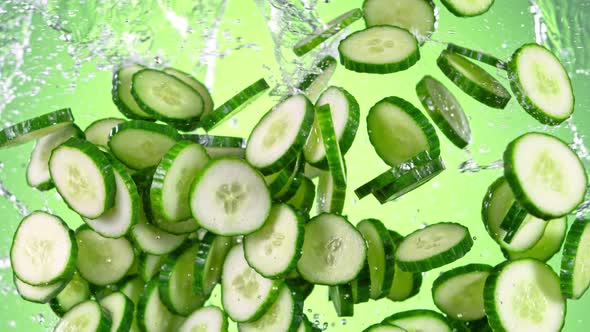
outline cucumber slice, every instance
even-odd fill
[[[203,168],[210,158],[204,148],[198,144],[188,141],[180,141],[173,146],[162,158],[154,174],[150,191],[150,198],[152,211],[157,219],[160,218],[170,222],[176,222],[188,219],[191,215],[189,200],[189,194],[192,181]]]
[[[359,274],[365,263],[367,248],[360,232],[343,217],[335,214],[323,213],[313,218],[305,225],[304,240],[301,257],[297,265],[297,270],[304,279],[314,284],[333,285],[343,284],[351,281]]]
[[[137,247],[144,252],[154,255],[163,255],[168,254],[180,247],[187,238],[187,234],[182,234],[178,235],[167,232],[153,225],[148,223],[144,213],[141,210],[138,222],[131,230],[131,238]]]
[[[482,103],[490,107],[504,109],[511,98],[509,92],[503,87],[501,83],[482,68],[460,55],[444,49],[437,60],[437,65],[446,76],[462,90],[467,94]]]
[[[351,283],[341,284],[343,285],[329,286],[329,298],[333,305],[335,310],[338,317],[352,317],[354,314],[354,299],[352,287]]]
[[[139,274],[141,278],[144,282],[149,282],[160,270],[163,265],[167,259],[167,255],[151,255],[143,252],[139,258]]]
[[[134,311],[133,313],[131,327],[129,331],[132,332],[139,332],[140,330],[138,326],[137,319],[137,306],[140,297],[145,288],[145,284],[143,280],[139,277],[135,277],[126,281],[121,287],[120,291],[124,294],[133,302],[134,306]]]
[[[429,155],[434,159],[440,155],[440,144],[434,128],[423,114],[409,102],[397,97],[387,97],[376,103],[369,111],[367,118],[367,128],[370,141],[377,153],[385,163],[393,167],[409,160],[424,151],[428,151]]]
[[[184,140],[188,140],[199,144],[206,148],[244,148],[246,145],[246,140],[240,137],[222,136],[207,135],[191,134],[183,134],[182,137]]]
[[[303,176],[300,184],[297,190],[293,196],[286,203],[294,208],[302,214],[307,215],[310,211],[312,207],[314,200],[316,191],[314,183],[307,177]]]
[[[49,162],[49,172],[58,192],[71,209],[86,218],[96,218],[102,215],[114,205],[116,188],[114,172],[108,159],[96,146],[82,139],[72,137],[53,150]]]
[[[112,167],[115,178],[116,189],[116,193],[114,206],[99,217],[94,219],[84,218],[85,223],[102,236],[112,238],[119,238],[129,233],[131,229],[138,221],[141,205],[141,201],[135,183],[123,165],[113,157],[107,155]]]
[[[103,149],[108,150],[109,148],[108,144],[110,133],[114,127],[118,126],[117,125],[125,122],[125,120],[116,118],[103,118],[105,119],[100,119],[93,122],[84,130],[85,138],[91,143]]]
[[[552,257],[560,250],[565,238],[567,230],[567,221],[565,216],[561,218],[548,221],[542,237],[537,242],[534,246],[524,251],[519,252],[507,249],[503,249],[503,252],[506,258],[510,260],[516,260],[522,258],[533,258],[545,262],[549,260]]]
[[[387,296],[388,299],[395,302],[404,301],[418,294],[422,284],[423,278],[422,273],[418,272],[411,272],[403,271],[396,263],[392,285]]]
[[[75,125],[69,125],[71,126],[66,126],[59,130],[54,131],[38,139],[32,152],[27,168],[26,178],[27,182],[30,186],[43,191],[52,189],[54,186],[49,170],[49,161],[52,151],[57,147],[72,137],[77,137],[84,138],[84,133]]]
[[[298,189],[304,177],[303,173],[301,172],[303,168],[303,162],[302,157],[299,157],[295,163],[295,167],[293,171],[286,184],[276,193],[272,197],[275,201],[280,202],[286,202],[294,196]]]
[[[275,204],[271,209],[269,215],[262,228],[244,237],[243,241],[245,257],[251,267],[264,277],[269,278],[279,278],[289,273],[295,266],[301,255],[301,249],[303,242],[303,226],[304,222],[302,217],[296,213],[294,209],[285,204]]]
[[[262,176],[247,163],[243,160],[232,158],[212,159],[200,173],[194,181],[190,194],[191,213],[199,225],[207,230],[216,234],[229,236],[234,235],[244,235],[253,232],[262,227],[269,213],[271,207],[270,194]]]
[[[408,331],[400,327],[396,326],[381,324],[374,324],[363,330],[363,332],[406,332]]]
[[[30,141],[41,138],[51,133],[62,129],[73,124],[74,120],[73,114],[69,108],[59,110],[30,119],[21,122],[4,128],[0,130],[0,148],[8,148],[24,144]]]
[[[25,300],[36,303],[46,303],[50,301],[56,297],[66,286],[69,282],[66,280],[58,281],[54,283],[47,285],[36,286],[30,285],[26,283],[21,280],[15,275],[13,275],[13,280],[16,290],[21,297]]]
[[[73,274],[78,250],[73,233],[61,218],[41,211],[35,211],[21,221],[15,232],[10,252],[11,267],[18,279],[30,285],[37,286],[49,285],[60,281],[69,280]]]
[[[199,243],[183,247],[168,256],[165,261],[160,270],[159,277],[159,286],[160,298],[162,302],[171,312],[182,316],[186,316],[202,305],[205,301],[208,294],[204,294],[191,291],[194,281],[195,260],[199,246]]]
[[[356,8],[342,14],[331,20],[322,27],[300,41],[294,46],[293,50],[296,55],[300,57],[306,54],[333,36],[361,18],[363,15],[361,9]]]
[[[313,105],[304,95],[300,94],[289,97],[271,109],[260,121],[255,127],[250,135],[246,149],[246,160],[264,174],[270,174],[279,171],[296,159],[301,151],[310,133],[314,118]]]
[[[473,241],[467,228],[457,223],[445,222],[429,225],[422,229],[417,230],[404,238],[398,245],[395,255],[396,262],[402,270],[410,272],[424,272],[450,263],[457,260],[465,255],[472,247]]]
[[[413,66],[420,58],[420,53],[417,40],[408,30],[398,27],[386,25],[379,25],[370,27],[364,30],[356,32],[348,36],[340,42],[338,49],[340,56],[340,62],[346,68],[355,72],[366,73],[386,74],[405,70]]]
[[[333,185],[341,188],[345,188],[347,183],[346,176],[346,172],[344,160],[334,128],[332,112],[330,104],[325,104],[316,108],[316,113],[319,127],[325,151],[328,166],[332,179]]]
[[[571,82],[567,72],[563,65],[553,53],[544,47],[536,44],[525,44],[514,53],[508,65],[508,73],[512,90],[521,106],[531,115],[543,124],[556,125],[570,117],[574,110],[575,99]]]
[[[441,0],[442,4],[452,13],[456,16],[461,17],[472,17],[481,15],[487,12],[491,7],[494,3],[494,0]]]
[[[113,239],[104,237],[85,226],[82,226],[76,230],[76,239],[78,247],[78,258],[76,262],[77,269],[82,277],[95,285],[102,286],[112,284],[117,282],[123,279],[133,264],[135,257],[132,245],[126,238]]]
[[[131,87],[133,75],[146,67],[140,65],[134,64],[119,68],[116,72],[114,72],[112,83],[112,98],[113,102],[124,116],[130,119],[136,119],[153,120],[152,116],[141,109],[131,94]]]
[[[80,303],[90,299],[91,294],[88,282],[80,276],[78,272],[75,272],[69,282],[66,282],[65,288],[49,302],[50,307],[55,314],[61,317],[73,307]]]
[[[357,132],[359,124],[360,110],[356,99],[343,88],[331,86],[323,92],[316,104],[316,107],[328,104],[330,107],[335,135],[335,138],[338,142],[342,155],[346,154],[353,142]],[[318,120],[318,114],[316,109],[316,115],[312,129],[308,140],[304,147],[303,153],[306,161],[313,166],[323,169],[328,169],[328,162],[326,156],[326,151]]]
[[[467,117],[458,101],[450,91],[436,79],[427,74],[416,86],[416,92],[423,106],[426,110],[433,121],[451,142],[461,149],[467,146],[471,140],[471,131]]]
[[[108,143],[111,151],[119,160],[129,167],[137,170],[155,166],[159,163],[161,159],[165,154],[181,137],[176,130],[168,126],[139,120],[135,120],[119,124],[112,129]]]
[[[532,259],[522,259],[515,261],[508,261],[496,266],[486,281],[484,291],[484,305],[489,324],[494,331],[560,331],[565,323],[566,300],[561,295],[559,278],[550,267],[543,263]]]
[[[575,299],[581,298],[590,285],[590,275],[588,265],[590,261],[589,254],[587,249],[590,245],[590,221],[586,220],[576,220],[572,225],[568,232],[562,256],[560,277],[562,293],[566,298]]]
[[[279,294],[281,281],[264,278],[249,266],[244,256],[243,245],[236,245],[229,251],[223,265],[222,274],[222,300],[223,306],[226,312],[231,319],[239,323],[244,322],[255,321],[261,318],[273,304]]]
[[[285,278],[285,283],[292,291],[297,293],[298,298],[302,301],[306,299],[312,292],[314,288],[314,284],[310,283],[299,277],[291,277],[290,274],[286,280]],[[296,269],[292,269],[291,273],[297,274]]]
[[[207,294],[205,295],[211,294],[216,284],[219,282],[223,263],[228,252],[231,247],[231,238],[227,237],[219,236],[207,232],[201,241],[196,256],[194,270],[194,282],[193,289],[196,293]]]
[[[587,188],[588,179],[581,161],[572,149],[566,144],[557,138],[546,134],[532,132],[520,136],[509,144],[504,153],[504,174],[519,204],[533,215],[545,219],[559,218],[571,212],[583,201]]]
[[[368,251],[367,256],[370,274],[371,287],[370,285],[371,294],[370,297],[375,300],[386,296],[391,288],[395,270],[394,251],[394,244],[385,225],[380,221],[376,219],[365,219],[357,224],[357,228],[361,233],[367,244]]]
[[[198,230],[199,226],[194,219],[190,218],[182,221],[174,222],[169,222],[162,219],[157,219],[153,220],[155,226],[160,229],[165,231],[171,234],[182,235],[192,233]]]
[[[260,97],[263,93],[267,91],[270,87],[264,78],[259,79],[235,95],[223,104],[211,112],[208,113],[201,118],[201,127],[208,132],[212,130],[225,121],[236,115]]]
[[[368,260],[367,260],[363,268],[354,280],[350,282],[352,293],[352,297],[355,304],[360,303],[368,302],[370,298],[371,294],[371,277]]]
[[[425,310],[420,309],[416,310],[412,310],[396,313],[384,319],[383,324],[386,324],[400,327],[408,331],[417,331],[440,332],[452,332],[453,330],[450,326],[448,321],[444,316],[437,312],[430,310]]]
[[[110,332],[111,330],[112,321],[108,312],[104,309],[95,301],[90,300],[80,303],[74,307],[63,316],[55,327],[54,332],[69,332],[73,331],[80,332]]]
[[[199,93],[203,101],[203,111],[201,115],[201,118],[206,114],[212,111],[214,106],[214,103],[209,91],[205,85],[191,75],[174,68],[168,68],[163,69],[163,71],[168,74],[174,76],[179,79]]]
[[[301,323],[302,319],[302,315],[303,303],[297,300],[294,292],[293,292],[287,287],[283,285],[275,301],[267,310],[262,317],[254,321],[245,323],[238,323],[238,331],[243,332],[263,332],[286,331],[295,331]]]
[[[110,332],[126,332],[130,330],[133,321],[134,305],[132,301],[124,294],[120,292],[114,292],[99,301],[101,306],[108,312],[112,322],[111,328]]]
[[[146,286],[139,298],[137,305],[136,313],[137,325],[140,331],[151,332],[160,332],[177,331],[178,327],[183,323],[184,318],[173,314],[167,309],[165,305],[161,302],[158,289],[158,279],[154,277]]]
[[[435,11],[435,6],[433,2],[429,0],[365,0],[363,4],[364,17],[367,27],[379,25],[388,25],[401,27],[411,32],[421,40],[427,40],[435,30],[437,18]]]
[[[214,306],[208,306],[195,310],[180,327],[178,331],[181,332],[194,332],[198,331],[207,332],[228,332],[228,323],[226,314],[220,309]]]
[[[495,67],[503,70],[507,70],[508,64],[504,61],[497,58],[491,55],[480,51],[474,50],[467,48],[451,43],[447,44],[447,51],[458,54],[472,59]],[[483,0],[486,1],[491,1],[489,0]],[[491,0],[492,2],[495,0]]]
[[[458,267],[443,273],[434,281],[432,288],[432,294],[435,305],[444,313],[453,319],[461,321],[473,321],[485,318],[483,292],[485,282],[492,269],[492,266],[481,264],[470,264],[464,266]]]
[[[264,176],[265,181],[270,191],[271,196],[275,197],[288,185],[291,180],[292,182],[292,177],[297,173],[301,159],[299,158],[291,164],[278,172],[268,175]]]
[[[336,59],[328,55],[317,62],[312,70],[303,79],[298,85],[297,90],[302,91],[307,96],[310,101],[315,102],[320,95],[326,88],[337,67],[337,63]]]
[[[326,212],[340,214],[344,208],[346,193],[346,186],[339,186],[334,184],[333,178],[331,172],[321,172],[318,182],[318,190],[316,199],[317,203],[317,212],[320,213]]]

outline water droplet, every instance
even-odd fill
[[[343,319],[340,320],[340,324],[342,325],[346,325],[347,324],[347,320],[343,318]]]

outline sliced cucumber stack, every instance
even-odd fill
[[[203,110],[201,118],[213,110],[214,104],[213,100],[209,91],[205,85],[191,75],[174,68],[164,68],[163,72],[176,77],[181,80],[192,88],[198,93],[199,93],[203,101]]]
[[[74,120],[73,114],[69,108],[65,108],[54,112],[49,113],[11,125],[0,130],[0,148],[8,148],[20,145],[43,137],[49,134],[62,129],[73,124]]]
[[[228,332],[228,323],[226,314],[220,309],[214,306],[207,306],[198,309],[193,312],[179,328],[178,332],[193,332],[197,331],[210,332]]]
[[[26,283],[21,280],[15,275],[13,275],[13,280],[15,288],[19,295],[24,299],[31,302],[40,303],[46,303],[52,300],[65,288],[69,281],[67,280],[58,281],[48,285],[42,285],[38,286],[30,285]]]
[[[561,272],[560,276],[562,293],[566,298],[577,299],[581,297],[586,291],[590,285],[590,276],[588,264],[590,264],[590,260],[589,253],[587,249],[590,244],[590,221],[586,220],[576,220],[572,225],[567,235],[563,252],[561,264]]]
[[[90,332],[110,332],[111,330],[112,320],[110,314],[95,301],[90,300],[81,303],[77,305],[69,311],[63,316],[55,327],[54,332],[67,332],[71,331]]]
[[[298,84],[297,89],[305,94],[311,102],[315,102],[317,99],[327,86],[336,69],[337,65],[336,59],[329,55],[323,58],[316,63],[309,74],[304,77],[302,81]]]
[[[487,12],[491,7],[494,3],[494,0],[441,0],[444,6],[452,13],[456,16],[461,17],[472,17],[481,15]]]
[[[555,219],[548,221],[542,236],[532,247],[524,251],[516,251],[505,248],[502,249],[505,257],[510,260],[516,260],[522,258],[533,258],[545,262],[551,258],[560,250],[565,238],[567,230],[567,221],[565,217]]]
[[[435,6],[433,2],[429,0],[364,0],[363,7],[364,16],[367,27],[382,25],[388,25],[401,27],[411,32],[422,41],[427,40],[434,31],[437,19],[435,12]]]

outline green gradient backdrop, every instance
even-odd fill
[[[474,138],[470,148],[477,163],[486,164],[500,158],[506,143],[525,131],[547,129],[570,142],[572,134],[565,128],[543,128],[523,111],[513,100],[505,110],[497,110],[486,107],[469,98],[451,84],[436,67],[435,60],[443,45],[433,41],[422,48],[422,61],[405,72],[384,76],[353,73],[339,67],[331,84],[342,86],[356,96],[362,111],[359,135],[347,156],[350,189],[357,187],[386,168],[369,146],[364,119],[369,107],[385,96],[397,95],[419,106],[413,87],[424,74],[431,74],[440,79],[457,95],[470,118]],[[475,241],[474,249],[463,259],[442,269],[447,269],[474,261],[495,264],[502,261],[500,250],[485,232],[480,219],[481,200],[488,185],[502,173],[499,169],[471,174],[462,174],[457,171],[459,164],[468,158],[466,153],[454,147],[441,134],[442,154],[448,169],[433,181],[396,202],[381,206],[371,198],[356,202],[350,190],[345,211],[353,223],[367,217],[378,217],[391,228],[406,234],[424,224],[442,221],[457,221],[469,226]],[[533,26],[528,2],[524,0],[497,0],[491,11],[480,17],[469,19],[457,19],[443,8],[439,8],[440,18],[438,30],[432,37],[438,41],[449,41],[479,49],[483,49],[506,59],[522,43],[534,41]],[[218,61],[213,95],[217,105],[260,76],[271,76],[262,64],[269,65],[276,74],[272,40],[260,13],[252,1],[234,0],[229,2],[221,29],[235,29],[233,35],[260,46],[260,50],[247,49],[232,53]],[[79,81],[75,89],[66,89],[70,83],[54,70],[48,78],[48,82],[35,97],[18,97],[2,115],[2,122],[16,121],[62,107],[71,107],[81,128],[100,117],[120,115],[110,99],[111,72],[98,72],[92,62],[81,66],[82,78],[93,72],[94,78]],[[384,300],[355,306],[355,317],[342,320],[336,316],[327,298],[326,287],[317,287],[304,309],[311,319],[316,317],[321,323],[328,322],[330,331],[358,331],[397,311],[418,308],[433,308],[429,286],[441,270],[427,272],[421,293],[405,303],[394,303]],[[79,217],[66,209],[53,192],[39,193],[26,185],[24,172],[32,144],[9,150],[0,150],[0,160],[5,166],[0,172],[0,180],[32,210],[48,205],[74,227],[80,223]],[[27,303],[19,298],[12,289],[10,268],[0,270],[0,300],[0,331],[43,331],[45,326],[34,321],[35,315],[41,313],[49,320],[55,320],[47,306]],[[60,52],[59,56],[46,63],[37,61],[25,71],[36,78],[46,66],[54,67],[58,61],[66,68],[73,64],[64,50],[57,50],[61,44],[58,33],[46,27],[39,17],[35,17],[31,53],[24,59],[47,55],[52,52]],[[254,123],[273,103],[269,97],[263,97],[239,116],[236,124],[223,126],[215,130],[216,134],[247,136]],[[21,218],[8,200],[0,197],[0,256],[8,256],[12,234]],[[589,91],[588,77],[573,77],[577,98],[575,121],[580,132],[587,133],[590,128],[590,117],[584,108],[590,105],[590,97],[581,91]],[[568,302],[568,313],[565,331],[587,331],[590,323],[587,313],[590,302],[590,295],[581,300]],[[319,5],[321,17],[326,20],[352,7],[361,5],[361,1],[337,0]],[[171,64],[185,70],[192,68],[197,55],[186,54],[181,62]],[[173,41],[161,42],[161,47],[170,51],[178,48]],[[550,263],[557,270],[560,258],[558,254]],[[362,28],[364,22],[357,22],[352,29]],[[26,91],[32,87],[25,84],[21,90]],[[239,18],[241,22],[238,27],[234,21]]]

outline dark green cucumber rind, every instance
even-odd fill
[[[388,230],[382,222],[377,219],[370,218],[362,220],[357,226],[357,227],[365,239],[366,242],[368,243],[361,229],[361,224],[369,224],[378,235],[380,244],[382,247],[384,254],[384,259],[383,266],[370,266],[371,269],[378,270],[383,269],[383,277],[380,294],[375,300],[385,297],[389,294],[390,289],[392,286],[395,269],[395,245],[390,235]]]
[[[560,251],[565,239],[567,231],[567,221],[563,221],[566,223],[564,224],[563,231],[558,238],[551,238],[551,239],[555,244],[551,246],[547,245],[544,245],[544,240],[547,235],[547,229],[551,226],[548,224],[544,233],[540,240],[531,248],[525,251],[519,252],[511,251],[505,248],[501,248],[503,254],[506,259],[510,260],[514,260],[524,258],[533,258],[543,262],[546,262],[553,257],[556,253]],[[557,220],[551,220],[553,221],[548,221],[548,223],[557,222]]]
[[[553,125],[558,125],[570,117],[574,110],[575,100],[575,96],[572,94],[573,99],[572,104],[572,108],[567,117],[561,118],[556,118],[547,114],[529,98],[522,87],[517,69],[517,63],[520,52],[530,45],[541,46],[537,44],[525,44],[515,51],[507,66],[509,82],[512,90],[517,100],[523,109],[542,124]],[[570,84],[570,90],[573,91],[570,75],[566,75]],[[549,51],[557,61],[561,63],[557,57],[553,53]],[[564,67],[564,71],[566,71]]]
[[[125,332],[130,331],[133,321],[135,309],[135,306],[131,299],[121,292],[125,300],[125,304],[124,305],[122,314],[119,322],[118,329],[113,332]],[[112,322],[113,325],[117,322]]]
[[[375,198],[382,204],[392,201],[418,188],[431,180],[443,171],[445,170],[445,165],[440,156],[431,163],[420,165],[406,172],[395,181],[389,185],[373,191],[372,193]]]
[[[204,102],[202,116],[212,111],[213,109],[214,102],[207,87],[201,82],[188,73],[182,71],[175,68],[166,68],[162,70],[168,74],[176,77],[182,80],[190,81],[194,84],[200,86],[203,90],[196,90],[201,96]]]
[[[543,209],[534,204],[524,191],[523,186],[515,169],[514,168],[514,160],[519,157],[514,154],[515,146],[518,144],[519,140],[531,133],[527,133],[520,136],[509,143],[503,155],[504,165],[504,176],[508,182],[517,202],[532,215],[545,220],[555,219],[566,215],[554,215],[542,210]],[[545,133],[535,132],[531,132],[535,134],[544,135],[555,139],[555,137]],[[584,196],[583,194],[575,205],[578,206],[583,202]],[[584,183],[588,183],[588,175],[584,172],[585,179]],[[579,158],[578,159],[581,168],[584,169],[583,165]]]
[[[291,164],[280,171],[276,173],[269,175],[265,176],[265,181],[270,191],[272,196],[276,196],[280,191],[284,189],[287,184],[291,181],[294,175],[294,171],[297,166],[299,159]]]
[[[195,259],[194,276],[193,291],[197,294],[204,294],[208,296],[210,292],[207,292],[207,287],[213,289],[214,286],[204,284],[208,273],[212,271],[221,271],[223,262],[227,253],[230,249],[230,245],[228,245],[224,255],[218,263],[218,266],[214,266],[207,270],[206,269],[206,264],[216,239],[218,236],[212,233],[207,232],[204,237],[199,243],[199,247],[197,251]],[[219,272],[218,279],[214,282],[218,283],[221,276]]]
[[[389,234],[396,248],[399,244],[404,238],[403,236],[396,231],[392,230],[388,230],[389,232]]]
[[[380,323],[376,323],[376,324],[371,325],[363,330],[362,332],[376,332],[380,330],[382,331],[384,326],[390,327],[389,326],[391,325],[388,325]],[[400,327],[393,325],[397,330],[398,332],[401,331],[405,331],[407,330],[403,329]],[[452,332],[456,332],[458,331],[454,331]]]
[[[343,158],[335,132],[333,124],[330,105],[326,104],[316,108],[316,114],[326,153],[326,158],[333,181],[333,186],[345,187],[347,182],[343,162]]]
[[[586,291],[590,285],[590,282],[586,285],[584,290],[579,294],[574,294],[574,270],[577,258],[579,259],[578,253],[586,248],[589,243],[582,243],[581,240],[584,232],[587,227],[590,227],[590,220],[576,220],[571,226],[567,234],[564,247],[562,253],[560,276],[560,281],[562,293],[567,299],[579,299]]]
[[[417,38],[416,41],[416,50],[404,59],[400,61],[392,63],[386,63],[375,64],[358,62],[348,58],[341,51],[341,47],[342,43],[355,34],[363,32],[365,30],[361,30],[351,34],[340,42],[338,49],[340,57],[340,63],[349,70],[361,73],[384,74],[397,72],[405,70],[411,67],[419,61],[421,57]],[[378,25],[370,28],[379,27],[384,27]],[[405,30],[405,29],[397,27],[400,29]]]
[[[291,199],[296,193],[302,182],[304,177],[303,173],[298,172],[292,177],[290,179],[283,189],[273,196],[274,201],[285,203]]]
[[[297,292],[298,296],[301,301],[305,300],[313,291],[315,285],[304,280],[304,279],[298,277],[296,278],[285,278],[285,284],[291,289],[295,292]]]
[[[316,193],[315,186],[313,182],[308,178],[302,175],[301,180],[299,187],[292,198],[285,202],[303,214],[306,215],[311,211]]]
[[[359,199],[363,198],[377,190],[385,187],[393,183],[418,166],[433,163],[437,160],[433,159],[427,151],[423,151],[414,157],[386,171],[369,181],[357,188],[354,192]]]
[[[153,166],[139,170],[132,175],[131,176],[136,186],[138,192],[141,199],[142,204],[142,208],[147,220],[153,220],[153,215],[151,209],[150,194],[149,194],[153,177],[157,166]]]
[[[437,83],[435,83],[439,89],[444,89],[447,97],[455,99],[455,105],[460,105],[452,93],[443,85],[439,81],[428,75],[425,75],[422,79],[416,86],[416,91],[420,101],[433,121],[443,133],[453,144],[462,149],[466,147],[470,142],[471,137],[468,139],[462,138],[441,114],[445,109],[440,107],[444,105],[437,105],[432,97],[432,93],[437,93],[437,91],[431,91],[428,87],[426,80],[430,80]],[[461,108],[460,112],[464,112]],[[468,128],[470,133],[469,126]]]
[[[337,66],[337,60],[329,55],[320,60],[315,66],[315,70],[316,72],[308,74],[304,77],[302,81],[298,84],[297,89],[301,91],[306,92],[313,84],[324,72],[328,68],[332,66]],[[312,98],[310,95],[310,99],[316,99]],[[326,84],[327,87],[327,81]]]
[[[25,294],[21,293],[16,285],[17,276],[13,272],[13,284],[15,284],[15,289],[23,299],[30,302],[44,304],[54,299],[67,285],[69,281],[70,280],[66,280],[58,281],[57,283],[61,284],[60,285],[50,293],[46,294],[46,296],[42,298],[35,298],[27,297]]]
[[[489,54],[479,51],[474,50],[467,48],[451,43],[447,44],[447,50],[449,51],[472,59],[495,67],[499,69],[507,70],[508,63],[504,61],[499,59]],[[440,0],[445,4],[446,0]]]
[[[504,109],[511,98],[509,92],[492,76],[483,69],[461,55],[450,52],[444,49],[437,60],[437,64],[441,71],[456,85],[467,94],[482,103],[490,107]],[[485,86],[481,85],[465,76],[452,65],[447,58],[449,56],[455,56],[462,60],[467,62],[474,66],[473,68],[477,68],[478,72],[477,74],[483,76],[488,80],[495,83],[498,87],[502,87],[501,93],[504,95],[499,95],[492,91],[486,89]]]
[[[320,31],[313,31],[313,38],[302,44],[301,43],[309,37],[306,37],[301,41],[296,44],[293,50],[296,55],[300,57],[306,54],[342,30],[363,17],[362,11],[358,7],[345,13],[326,23],[327,29]]]
[[[517,233],[523,222],[528,214],[529,213],[518,204],[519,203],[514,202],[508,211],[501,224],[500,223],[500,228],[506,230],[507,232],[502,240],[507,243],[511,243],[513,239]]]
[[[74,123],[74,118],[70,108],[65,108],[30,119],[20,122],[0,130],[0,148],[3,148],[17,146],[38,138],[34,135],[35,131],[42,130],[60,124]],[[56,126],[56,129],[61,128],[60,126]],[[25,138],[26,134],[31,136]],[[47,130],[47,134],[51,132]]]
[[[200,121],[200,124],[203,129],[208,132],[216,127],[232,116],[234,116],[240,112],[254,101],[270,88],[270,87],[264,78],[260,78],[260,79],[251,84],[228,100],[223,104],[211,112],[204,114]]]
[[[353,300],[355,304],[367,302],[369,301],[370,297],[371,282],[370,281],[370,268],[367,260],[366,259],[364,266],[354,280],[349,283],[351,283]],[[392,282],[393,280],[393,274],[392,276]]]
[[[184,140],[188,140],[199,144],[205,147],[224,148],[244,148],[246,145],[245,139],[240,137],[224,136],[220,136],[193,134],[183,134],[182,137]]]
[[[424,272],[446,265],[463,257],[466,253],[470,251],[473,245],[473,241],[468,228],[460,224],[451,222],[443,222],[432,225],[448,224],[465,229],[465,236],[456,244],[447,250],[421,260],[409,261],[403,261],[398,258],[396,252],[396,262],[401,269],[408,272]],[[408,238],[413,234],[421,231],[424,229],[419,229],[405,237]]]
[[[500,316],[499,309],[496,304],[495,296],[497,287],[497,282],[500,275],[506,267],[508,265],[520,261],[529,260],[533,260],[543,265],[552,272],[551,267],[544,263],[533,259],[525,259],[527,258],[510,261],[505,261],[495,267],[490,273],[486,280],[484,288],[484,307],[488,322],[489,325],[494,332],[510,332],[502,324],[502,320]],[[555,331],[561,331],[565,323],[565,319],[563,319],[560,328]],[[553,273],[557,283],[559,282],[558,277],[555,273]],[[565,317],[566,303],[564,299],[564,315]],[[543,282],[549,282],[547,279]]]
[[[112,80],[112,88],[111,92],[112,100],[118,109],[126,118],[134,120],[138,120],[155,121],[152,117],[146,114],[146,115],[139,114],[129,108],[123,101],[119,96],[119,90],[121,87],[119,83],[119,72],[122,68],[118,71],[114,72]],[[141,66],[142,68],[146,67]]]
[[[473,17],[481,15],[487,12],[491,8],[494,3],[494,1],[491,2],[489,7],[482,11],[475,14],[468,14],[464,13],[461,9],[454,6],[453,4],[446,0],[441,0],[442,4],[447,8],[447,10],[453,14],[458,17]]]
[[[395,321],[402,319],[417,317],[421,317],[428,316],[438,320],[447,324],[448,326],[449,322],[448,319],[444,316],[436,311],[423,309],[416,309],[414,310],[410,310],[396,313],[390,316],[385,318],[382,322],[382,324],[395,325]]]
[[[303,320],[303,315],[304,300],[306,296],[300,292],[300,289],[296,288],[292,288],[289,284],[285,283],[283,287],[287,287],[290,291],[293,301],[292,313],[293,317],[290,325],[286,331],[296,331]]]
[[[352,292],[352,288],[350,282],[345,284],[337,285],[329,287],[329,297],[333,304],[335,310],[338,317],[352,317],[354,313],[354,302]]]
[[[65,313],[71,309],[71,307],[66,308],[62,302],[60,302],[59,295],[58,293],[57,296],[50,300],[48,304],[52,311],[59,317],[63,316]],[[78,297],[79,302],[77,303],[83,302],[88,299],[89,299],[91,295],[90,290],[89,288],[90,284],[78,274],[78,276],[84,283],[85,289],[87,293],[82,299],[82,297]],[[67,284],[74,278],[72,278],[65,284],[67,288]]]

